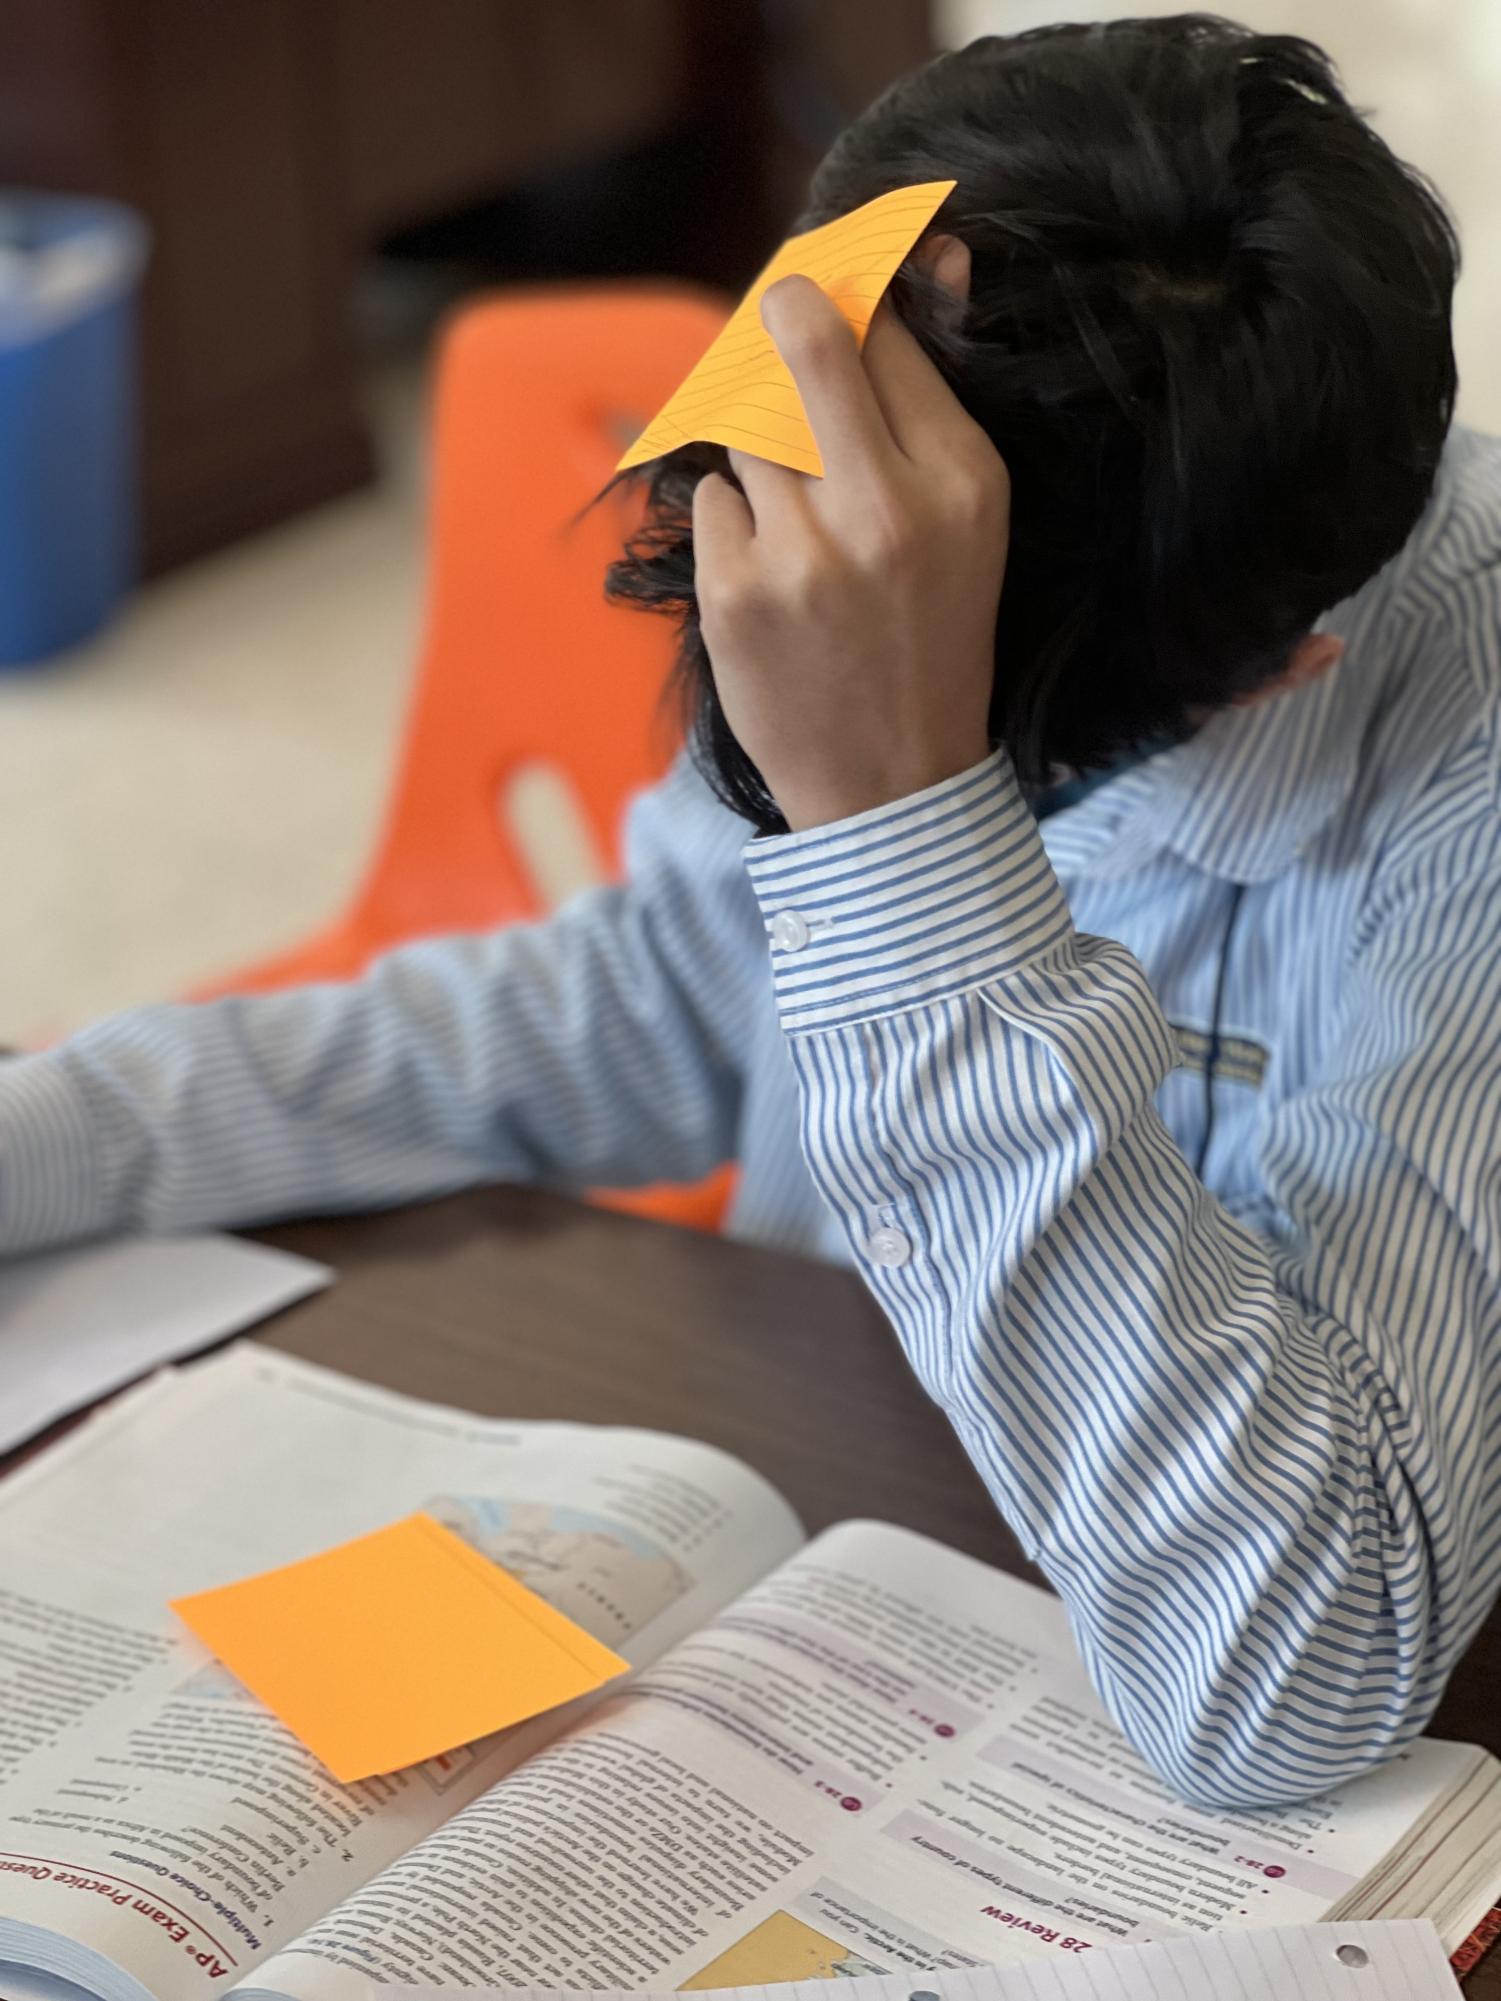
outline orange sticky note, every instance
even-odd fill
[[[171,1608],[235,1676],[288,1726],[339,1781],[348,1783],[429,1759],[590,1692],[626,1671],[628,1664],[428,1515],[417,1513],[388,1527],[276,1570],[174,1601]]]
[[[716,442],[806,473],[822,476],[822,461],[790,373],[760,319],[760,299],[770,284],[795,273],[811,278],[836,302],[862,345],[874,312],[896,271],[956,183],[948,179],[893,190],[845,216],[788,240],[770,261],[697,365],[618,463],[617,471],[632,468],[690,441]]]

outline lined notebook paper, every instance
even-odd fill
[[[956,183],[950,180],[899,188],[838,219],[790,239],[773,257],[701,360],[617,465],[617,471],[634,467],[692,440],[722,444],[808,474],[822,475],[822,462],[792,377],[760,319],[760,298],[771,284],[793,273],[810,277],[835,301],[861,344],[876,308],[898,268]]]
[[[1211,2001],[1413,2001],[1455,2001],[1460,1994],[1433,1926],[1425,1921],[1333,1925],[1188,1937],[1150,1946],[1025,1962],[1012,1967],[953,1970],[907,1977],[863,1976],[724,1990],[746,2001]],[[451,2001],[455,1990],[381,1986],[380,2001]],[[506,1995],[509,2001],[565,2001],[542,1989],[468,1989],[467,2001]],[[627,2001],[627,1996],[600,1992],[588,2001]]]

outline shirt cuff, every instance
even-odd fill
[[[100,1136],[84,1094],[59,1054],[45,1052],[0,1063],[0,1255],[30,1251],[93,1234],[102,1227]]]
[[[1005,752],[998,751],[980,765],[921,793],[846,820],[749,844],[746,864],[766,922],[779,1009],[785,1030],[802,1033],[918,1006],[1006,976],[1065,942],[1073,931],[1069,910]]]

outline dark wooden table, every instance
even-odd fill
[[[774,1481],[812,1532],[847,1517],[874,1516],[907,1525],[1009,1570],[1036,1579],[943,1419],[913,1379],[888,1326],[855,1276],[818,1263],[662,1227],[533,1191],[493,1189],[380,1216],[301,1223],[261,1233],[265,1241],[326,1262],[341,1274],[338,1286],[283,1313],[258,1334],[267,1344],[399,1391],[494,1415],[643,1425],[700,1438],[733,1452]],[[1501,1617],[1493,1617],[1453,1680],[1433,1729],[1501,1751]],[[1501,2001],[1501,1950],[1465,1984],[1476,2001]]]
[[[281,1315],[258,1334],[268,1344],[396,1390],[499,1416],[638,1425],[684,1434],[729,1450],[767,1476],[795,1507],[809,1533],[850,1517],[875,1516],[904,1524],[1037,1581],[946,1423],[916,1383],[883,1316],[855,1276],[825,1264],[652,1223],[540,1192],[501,1187],[384,1215],[303,1223],[259,1233],[264,1241],[324,1262],[340,1271],[340,1284]]]

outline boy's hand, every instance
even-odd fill
[[[711,474],[696,489],[693,519],[700,623],[726,719],[794,830],[844,818],[918,792],[980,762],[990,751],[987,719],[994,668],[994,634],[1009,528],[1009,479],[998,454],[889,307],[879,309],[861,354],[840,312],[810,280],[789,276],[764,295],[764,320],[796,382],[826,470],[820,480],[735,452],[730,458],[744,491]],[[968,254],[950,238],[940,249],[934,273],[953,293],[967,291]]]

